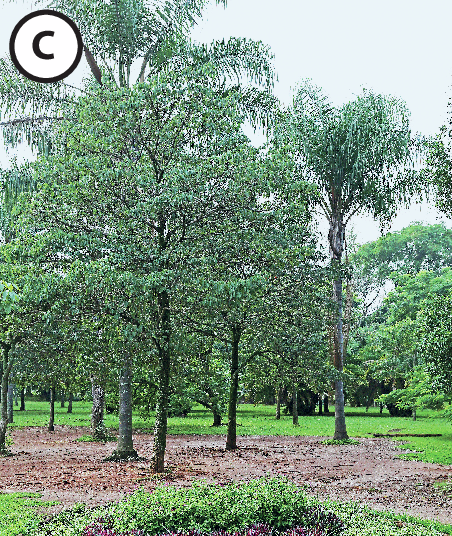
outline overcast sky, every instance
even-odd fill
[[[452,71],[450,29],[452,17],[452,2],[448,0],[300,0],[228,0],[228,7],[215,6],[213,0],[211,6],[206,9],[204,18],[192,32],[193,40],[208,42],[232,36],[251,38],[269,45],[275,56],[274,64],[279,80],[275,87],[275,94],[286,104],[290,104],[297,83],[308,77],[322,89],[335,106],[339,106],[350,100],[364,88],[370,88],[379,93],[390,94],[403,99],[411,112],[411,130],[427,135],[434,135],[446,121],[447,102],[452,95]],[[14,27],[21,18],[33,10],[31,2],[18,2],[1,6],[2,14],[0,25],[0,53],[3,58],[8,54],[9,38]],[[425,203],[400,212],[390,230],[399,230],[413,221],[437,222],[444,221],[448,227],[452,227],[452,220],[446,219],[431,206]],[[354,217],[352,224],[360,243],[379,238],[379,226],[369,217]],[[78,68],[66,81],[78,86],[88,70],[84,57]],[[8,159],[2,147],[0,154],[0,162],[6,167]],[[260,143],[261,137],[250,135],[254,143]],[[19,153],[27,158],[29,153],[22,149]]]

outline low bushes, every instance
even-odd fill
[[[63,512],[51,521],[41,525],[38,531],[29,531],[29,536],[173,536],[280,536],[341,536],[345,524],[334,514],[323,510],[315,499],[308,498],[298,486],[282,477],[257,479],[247,482],[226,484],[195,482],[188,488],[178,488],[167,485],[160,485],[151,493],[141,490],[136,491],[120,502],[91,510],[81,505],[73,510]]]

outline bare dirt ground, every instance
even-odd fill
[[[236,451],[225,451],[225,435],[168,436],[166,458],[167,474],[159,480],[155,479],[148,468],[152,452],[152,434],[134,433],[134,445],[139,454],[148,461],[102,463],[102,459],[114,450],[115,443],[100,444],[75,441],[81,435],[89,433],[88,428],[57,426],[52,434],[38,427],[11,430],[14,444],[10,449],[15,456],[0,459],[0,492],[25,491],[41,492],[44,500],[58,500],[63,504],[46,509],[47,514],[54,513],[80,502],[93,506],[119,500],[139,486],[151,491],[163,480],[179,486],[189,486],[193,478],[219,482],[246,480],[267,475],[283,474],[295,482],[306,486],[306,492],[322,500],[326,498],[343,501],[354,500],[378,510],[388,510],[452,524],[452,496],[432,484],[452,478],[452,467],[395,458],[403,451],[396,448],[392,440],[385,438],[359,438],[360,445],[327,446],[320,444],[324,437],[305,437],[241,436],[236,439],[239,447]]]

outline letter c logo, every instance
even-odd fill
[[[40,46],[40,42],[42,38],[48,36],[53,37],[55,33],[54,31],[43,31],[39,33],[38,33],[34,39],[33,38],[32,48],[33,46],[33,51],[37,57],[43,59],[47,60],[54,59],[54,54],[46,54],[41,51]]]
[[[79,64],[83,50],[83,41],[79,30],[74,22],[68,16],[53,10],[40,10],[31,13],[19,21],[12,32],[9,45],[11,58],[19,72],[34,82],[48,83],[60,81],[72,73]],[[52,39],[41,42],[45,37],[52,37]]]

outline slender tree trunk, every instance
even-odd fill
[[[61,408],[64,408],[65,406],[65,391],[63,390],[61,390]]]
[[[323,399],[323,405],[324,405],[323,409],[324,413],[329,413],[329,399],[328,394],[325,394],[324,398]]]
[[[380,414],[382,414],[383,410],[383,405],[384,404],[380,403]]]
[[[167,424],[169,395],[170,361],[170,343],[171,331],[169,303],[169,296],[167,291],[161,291],[158,297],[159,307],[162,317],[162,335],[159,348],[158,379],[157,393],[156,416],[154,430],[154,439],[152,465],[152,469],[154,473],[164,473],[164,459],[166,447]]]
[[[72,413],[73,394],[72,392],[71,392],[69,393],[68,406],[67,413]]]
[[[135,459],[139,457],[133,446],[132,425],[132,361],[129,353],[125,352],[122,358],[122,364],[119,385],[119,430],[117,448],[106,460],[113,461],[128,459]]]
[[[275,418],[276,420],[280,420],[280,416],[281,398],[281,392],[282,390],[280,386],[278,386],[276,390],[276,413]]]
[[[343,372],[344,354],[343,320],[342,278],[338,272],[333,283],[333,297],[337,307],[337,311],[336,324],[334,330],[334,366],[339,372]],[[331,219],[329,233],[330,251],[333,266],[340,271],[344,240],[345,229],[343,225],[341,214],[334,214]],[[335,432],[333,438],[337,440],[348,439],[345,420],[345,405],[343,384],[343,380],[335,380]]]
[[[55,387],[51,385],[50,394],[50,416],[49,420],[48,429],[49,432],[54,431],[54,419],[55,399]]]
[[[214,406],[213,413],[214,420],[212,426],[216,427],[221,426],[222,422],[222,418],[221,414],[217,412],[217,411]]]
[[[320,415],[322,415],[323,411],[322,412],[323,406],[322,408],[323,402],[323,395],[321,392],[318,396],[318,406],[319,404],[318,413]]]
[[[7,413],[8,423],[13,423],[14,421],[13,408],[14,385],[9,383],[8,387],[7,396]]]
[[[14,383],[13,387],[14,405],[16,408],[19,405],[18,400],[18,394],[17,387]]]
[[[414,406],[412,409],[412,420],[415,421],[416,421],[416,409]]]
[[[299,426],[298,419],[298,401],[297,392],[298,386],[297,382],[293,381],[292,392],[292,410],[293,422],[293,426]]]
[[[104,423],[104,415],[105,393],[104,389],[98,378],[93,376],[91,377],[92,391],[92,401],[91,424],[91,434],[94,440],[99,441],[105,440],[106,436],[106,431]]]
[[[226,444],[226,450],[233,450],[237,448],[236,440],[237,416],[238,381],[239,369],[238,371],[239,359],[239,344],[241,333],[240,329],[234,327],[232,330],[233,338],[232,343],[231,366],[230,373],[231,375],[229,396],[228,419],[228,424]]]
[[[9,377],[12,367],[12,361],[9,360],[9,353],[12,345],[3,345],[3,357],[1,381],[0,403],[1,405],[0,434],[0,454],[9,454],[6,445],[6,434],[8,421],[7,402],[8,383]]]
[[[20,406],[19,411],[25,411],[25,389],[23,388],[21,388],[20,395]]]

